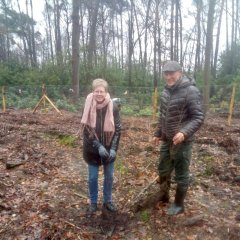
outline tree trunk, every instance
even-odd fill
[[[235,10],[235,0],[232,0],[232,24],[231,28],[232,26],[231,43],[231,49],[232,53],[235,53],[236,51],[237,41],[236,36],[236,32],[234,32],[238,29],[236,27],[237,25],[237,21],[238,21],[236,17],[237,16],[236,11],[237,13],[238,9]],[[232,73],[236,71],[237,70],[236,67],[236,59],[237,58],[233,57],[231,59],[231,67],[232,67],[231,71]]]
[[[90,17],[89,15],[90,21],[89,39],[88,50],[88,79],[92,78],[90,72],[93,67],[93,59],[94,53],[96,50],[96,39],[97,21],[98,16],[99,4],[100,0],[92,0],[91,2]]]
[[[171,18],[170,23],[171,21],[170,37],[171,44],[170,47],[170,59],[173,60],[174,58],[174,36],[173,38],[174,34],[174,6],[175,0],[171,0]]]
[[[22,34],[24,35],[21,37],[20,37],[22,41],[23,45],[24,53],[24,60],[25,64],[29,64],[29,51],[27,45],[27,38],[26,34]],[[19,12],[21,12],[20,3],[19,5],[19,0],[17,0],[17,3]],[[21,25],[21,31],[24,32],[26,31],[24,29]]]
[[[79,97],[79,61],[80,63],[79,54],[79,47],[80,29],[80,25],[79,23],[80,17],[79,13],[80,9],[80,4],[79,0],[72,0],[73,9],[72,12],[72,81],[73,97],[73,101],[76,103]]]
[[[217,31],[216,42],[215,53],[214,57],[213,70],[213,77],[216,78],[217,67],[218,57],[219,46],[220,34],[221,30],[222,16],[224,5],[224,1],[226,0],[222,0],[221,5],[220,13],[219,18]]]
[[[5,61],[7,62],[9,58],[10,48],[9,29],[8,31],[8,29],[9,23],[8,25],[8,20],[6,12],[7,12],[7,7],[5,1],[2,2],[3,8],[3,12],[4,10],[3,17],[3,18],[6,23],[6,25],[5,34],[0,34],[1,40],[1,46],[0,44],[1,51],[0,55],[1,57],[1,61]]]
[[[103,8],[102,7],[100,15],[101,17],[101,27],[102,35],[101,33],[102,39],[102,53],[101,51],[103,64],[103,69],[106,69],[107,63],[107,42],[106,38],[107,40],[106,27],[106,22]]]
[[[195,55],[194,72],[194,77],[196,77],[196,73],[199,71],[200,67],[200,63],[201,47],[201,20],[202,6],[202,2],[200,1],[196,1],[196,6],[197,14],[196,18],[197,32],[197,37],[196,48]]]
[[[48,5],[47,0],[45,0],[46,11],[47,17],[47,24],[46,24],[48,28],[47,32],[46,33],[47,37],[48,35],[48,43],[50,47],[49,46],[50,50],[50,58],[52,62],[53,63],[54,63],[54,59],[53,46],[52,34],[51,21],[50,14],[49,3]]]
[[[63,15],[65,15],[66,31],[66,58],[64,62],[65,64],[67,59],[68,62],[68,60],[71,55],[70,44],[71,46],[71,36],[70,29],[72,22],[71,24],[71,20],[69,16],[69,8],[70,10],[69,3],[64,1],[63,2],[64,10],[65,14]]]
[[[61,32],[60,27],[61,29],[60,22],[60,9],[59,0],[54,0],[54,18],[55,40],[56,44],[55,46],[56,50],[57,64],[61,66],[63,62],[62,49]]]
[[[212,51],[213,38],[213,34],[214,16],[215,10],[216,0],[210,0],[209,8],[208,13],[207,27],[206,40],[205,58],[204,73],[204,91],[203,95],[204,107],[204,112],[206,113],[208,109],[209,103],[210,76],[211,70],[210,68]]]
[[[145,48],[144,49],[144,61],[143,66],[145,70],[147,67],[147,50],[148,42],[148,38],[149,18],[150,9],[152,2],[152,0],[148,0],[147,10],[146,12],[145,25],[145,29],[144,44]]]
[[[235,42],[234,35],[235,37],[235,0],[232,0],[232,22],[231,31],[232,29],[231,34],[231,49],[233,50]]]
[[[118,37],[117,38],[117,48],[118,64],[118,68],[120,69],[122,68],[121,61],[121,53],[120,42],[123,40],[119,37],[120,35],[119,28],[119,24],[118,17],[116,14],[116,31],[117,31],[116,33]]]
[[[37,56],[36,51],[35,36],[35,31],[34,24],[32,24],[31,27],[31,33],[30,37],[31,35],[32,48],[31,53],[32,51],[32,65],[36,67],[37,65]],[[33,20],[34,15],[33,17],[33,7],[32,0],[30,0],[31,17]]]
[[[138,13],[137,15],[135,4],[133,4],[134,15],[136,23],[136,27],[138,39],[139,47],[139,64],[141,65],[143,64],[142,49],[141,36],[140,31],[138,17]]]
[[[111,26],[112,30],[113,45],[114,53],[114,60],[113,65],[117,60],[117,52],[116,41],[115,26],[115,21],[114,23],[115,16],[115,14],[116,16],[115,11],[112,10],[112,12],[111,16],[112,22]]]
[[[239,19],[239,10],[240,12],[239,7],[239,0],[235,0],[236,2],[236,17],[235,32],[235,42],[236,44],[239,36],[239,24],[240,26]]]
[[[183,64],[183,45],[182,30],[183,29],[182,24],[182,13],[180,4],[178,1],[178,9],[179,21],[179,25],[178,30],[179,40],[180,48],[178,50],[178,54],[179,60],[182,66]],[[180,53],[180,57],[179,55]]]
[[[228,24],[229,26],[228,17],[228,13],[229,15],[228,10],[228,1],[226,0],[226,50],[228,53],[229,49],[229,45],[228,30]]]
[[[160,41],[160,39],[158,37],[158,33],[159,17],[159,0],[156,0],[156,6],[155,17],[154,38],[154,64],[153,68],[154,74],[154,88],[155,90],[158,86],[158,71],[157,62],[158,64],[157,58],[158,54],[157,54],[160,49],[158,49],[158,41]]]
[[[179,45],[179,20],[178,22],[179,18],[179,0],[176,0],[175,5],[175,34],[174,38],[175,42],[174,47],[174,60],[179,61],[179,53],[178,55],[179,48],[178,43]]]
[[[158,31],[158,81],[161,77],[162,73],[162,66],[161,68],[162,60],[162,46],[161,31],[160,22],[159,20],[157,25]],[[159,7],[158,10],[159,12]]]
[[[128,86],[131,87],[132,83],[132,60],[134,47],[133,42],[133,1],[131,0],[130,15],[128,21],[129,22],[128,25]]]
[[[28,55],[30,58],[30,63],[32,67],[33,65],[33,61],[32,46],[31,30],[30,24],[28,22],[27,27],[27,35],[26,37],[27,41],[27,45]],[[25,3],[26,9],[26,13],[29,18],[28,7],[28,0],[26,0]]]
[[[85,37],[84,30],[84,24],[83,26],[84,20],[84,12],[82,7],[80,7],[80,30],[81,28],[80,36],[81,42],[84,47],[82,59],[82,64],[84,65],[84,69],[88,70],[87,69],[87,51],[85,47],[86,45],[86,41],[87,41]]]
[[[124,55],[123,51],[124,47],[123,42],[124,44],[123,29],[123,19],[122,14],[120,18],[121,20],[121,61],[122,71],[124,67]]]

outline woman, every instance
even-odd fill
[[[93,213],[97,211],[98,195],[98,179],[99,167],[103,165],[104,172],[103,195],[103,207],[112,212],[118,211],[112,202],[112,191],[114,168],[114,162],[116,158],[116,154],[118,147],[120,138],[121,128],[119,110],[116,104],[112,101],[108,92],[108,83],[102,79],[95,79],[92,84],[92,92],[87,96],[81,121],[81,124],[83,128],[83,157],[88,165],[88,184],[90,199],[90,206],[88,212]]]

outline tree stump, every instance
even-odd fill
[[[158,182],[157,181],[159,177],[156,177],[153,181],[148,184],[137,196],[133,201],[130,207],[131,211],[136,212],[152,207],[153,207],[159,202],[161,195],[160,190],[160,186]]]
[[[104,220],[113,221],[115,220],[117,213],[118,212],[111,212],[105,208],[103,206],[102,208],[102,217]]]

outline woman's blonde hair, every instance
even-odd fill
[[[94,80],[93,79],[92,86],[93,91],[94,90],[99,86],[103,86],[108,93],[108,85],[107,81],[103,79],[98,78]]]

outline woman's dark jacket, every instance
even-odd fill
[[[181,132],[185,135],[185,142],[193,141],[193,136],[195,132],[199,129],[202,124],[204,120],[204,115],[202,110],[200,93],[196,86],[194,80],[185,76],[177,81],[175,85],[171,86],[165,86],[161,96],[160,103],[160,112],[157,129],[154,135],[164,141],[171,141],[176,133]]]
[[[89,133],[89,131],[85,128],[83,132],[83,157],[85,161],[89,164],[94,165],[101,165],[102,161],[100,157],[98,152],[98,148],[99,144],[103,145],[107,150],[113,149],[113,150],[117,151],[119,143],[121,132],[121,124],[119,110],[118,106],[113,100],[113,112],[115,128],[114,136],[113,137],[110,146],[106,146],[106,144],[104,138],[104,131],[103,131],[105,115],[106,115],[107,106],[101,109],[97,109],[96,126],[96,133],[98,137],[97,141],[96,137]]]

